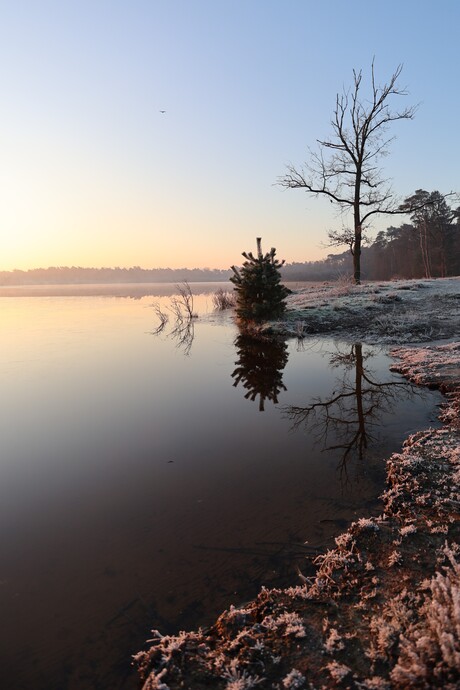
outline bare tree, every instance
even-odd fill
[[[388,82],[381,87],[376,84],[374,70],[372,61],[370,98],[362,97],[362,71],[353,71],[353,84],[351,88],[336,96],[336,103],[331,122],[333,131],[332,139],[318,140],[318,152],[310,152],[311,160],[305,167],[297,168],[292,165],[288,166],[286,175],[279,179],[279,184],[286,188],[300,188],[312,194],[325,196],[343,212],[353,211],[353,232],[346,231],[341,239],[339,233],[333,233],[331,239],[335,245],[339,239],[350,247],[353,257],[354,279],[358,285],[361,279],[360,257],[363,232],[368,225],[371,217],[377,214],[399,214],[409,212],[398,207],[388,181],[382,175],[379,161],[387,152],[393,138],[387,136],[388,127],[393,121],[413,119],[417,107],[409,107],[399,111],[391,111],[388,101],[393,97],[407,95],[407,91],[397,85],[403,66],[398,66]]]
[[[347,227],[340,230],[330,230],[327,232],[329,243],[328,241],[327,246],[332,247],[336,246],[339,247],[344,245],[348,246],[350,251],[352,255],[354,254],[355,240],[355,234],[352,229]],[[369,239],[363,232],[361,235],[361,244],[368,243]]]
[[[381,424],[380,415],[391,411],[395,404],[416,394],[414,385],[406,381],[393,381],[381,382],[374,380],[372,373],[364,363],[372,354],[363,352],[362,343],[354,343],[349,351],[338,351],[330,357],[330,367],[342,369],[343,378],[336,381],[332,394],[327,399],[316,399],[305,406],[285,406],[282,413],[291,420],[293,431],[302,427],[317,440],[321,443],[324,451],[341,451],[339,466],[341,473],[347,473],[347,461],[354,454],[360,463],[365,457],[369,442],[378,443],[380,438],[375,432]]]

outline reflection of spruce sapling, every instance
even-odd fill
[[[278,394],[283,390],[287,390],[283,383],[282,372],[288,360],[287,344],[281,340],[262,340],[241,334],[236,338],[235,343],[238,359],[235,363],[236,367],[232,375],[235,387],[241,383],[247,391],[245,398],[254,401],[259,395],[259,410],[264,411],[265,399],[278,404]]]
[[[290,291],[280,283],[281,279],[280,270],[284,262],[275,258],[276,249],[272,248],[269,253],[263,255],[261,247],[261,238],[257,238],[257,258],[251,253],[242,252],[246,260],[241,268],[231,267],[234,273],[230,279],[235,287],[237,305],[236,312],[239,318],[247,321],[268,318],[280,317],[285,311],[285,299]]]

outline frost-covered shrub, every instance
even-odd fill
[[[232,667],[226,670],[225,670],[222,676],[227,682],[225,690],[251,690],[265,679],[251,675],[245,670],[242,671],[236,667]]]
[[[282,687],[286,690],[297,690],[303,687],[306,681],[305,677],[296,669],[291,670],[282,681]]]
[[[426,689],[436,687],[452,690],[459,687],[460,677],[460,565],[455,559],[453,550],[446,547],[445,552],[450,562],[444,573],[438,572],[430,581],[429,592],[421,609],[421,616],[419,622],[410,626],[401,641],[401,650],[398,661],[391,674],[394,687],[399,688],[417,687]]]
[[[331,628],[329,635],[324,644],[326,650],[330,653],[332,653],[338,650],[342,650],[346,647],[341,636],[338,632],[336,628]]]
[[[270,615],[265,617],[261,624],[265,628],[268,630],[274,631],[285,636],[289,636],[291,635],[298,638],[305,637],[306,631],[302,620],[298,614],[294,612],[283,612],[275,618]]]
[[[332,661],[327,664],[327,668],[331,676],[337,683],[341,683],[345,678],[351,674],[351,669],[347,666],[336,661]]]

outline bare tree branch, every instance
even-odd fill
[[[399,64],[386,84],[378,86],[375,76],[375,64],[373,59],[371,66],[370,99],[362,99],[363,72],[353,70],[353,83],[351,88],[337,95],[331,123],[333,134],[332,139],[317,139],[318,151],[310,154],[310,164],[304,169],[290,164],[285,175],[277,181],[280,186],[291,189],[302,189],[311,194],[324,196],[343,210],[352,211],[354,239],[351,243],[348,236],[343,236],[353,255],[355,283],[360,283],[361,273],[360,259],[364,224],[373,216],[379,214],[400,214],[412,212],[398,205],[390,188],[382,175],[378,162],[388,151],[393,138],[384,136],[388,128],[394,122],[413,119],[417,106],[392,111],[389,101],[396,97],[407,95],[407,90],[397,85],[403,67]],[[336,242],[341,233],[337,232],[334,237]]]

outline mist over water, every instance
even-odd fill
[[[180,340],[171,336],[171,324],[155,337],[154,300],[167,309],[169,296],[149,291],[149,296],[29,296],[0,298],[1,380],[0,538],[3,546],[0,573],[0,676],[9,688],[113,688],[123,690],[137,687],[136,673],[130,668],[130,656],[141,648],[154,627],[166,633],[210,624],[222,609],[252,598],[261,586],[297,584],[296,567],[304,568],[305,555],[323,547],[353,519],[378,512],[385,473],[384,460],[410,432],[434,422],[439,394],[413,390],[388,370],[389,358],[374,348],[325,340],[260,345],[241,338],[229,314],[214,313],[210,292],[196,295],[192,342],[186,353]]]

